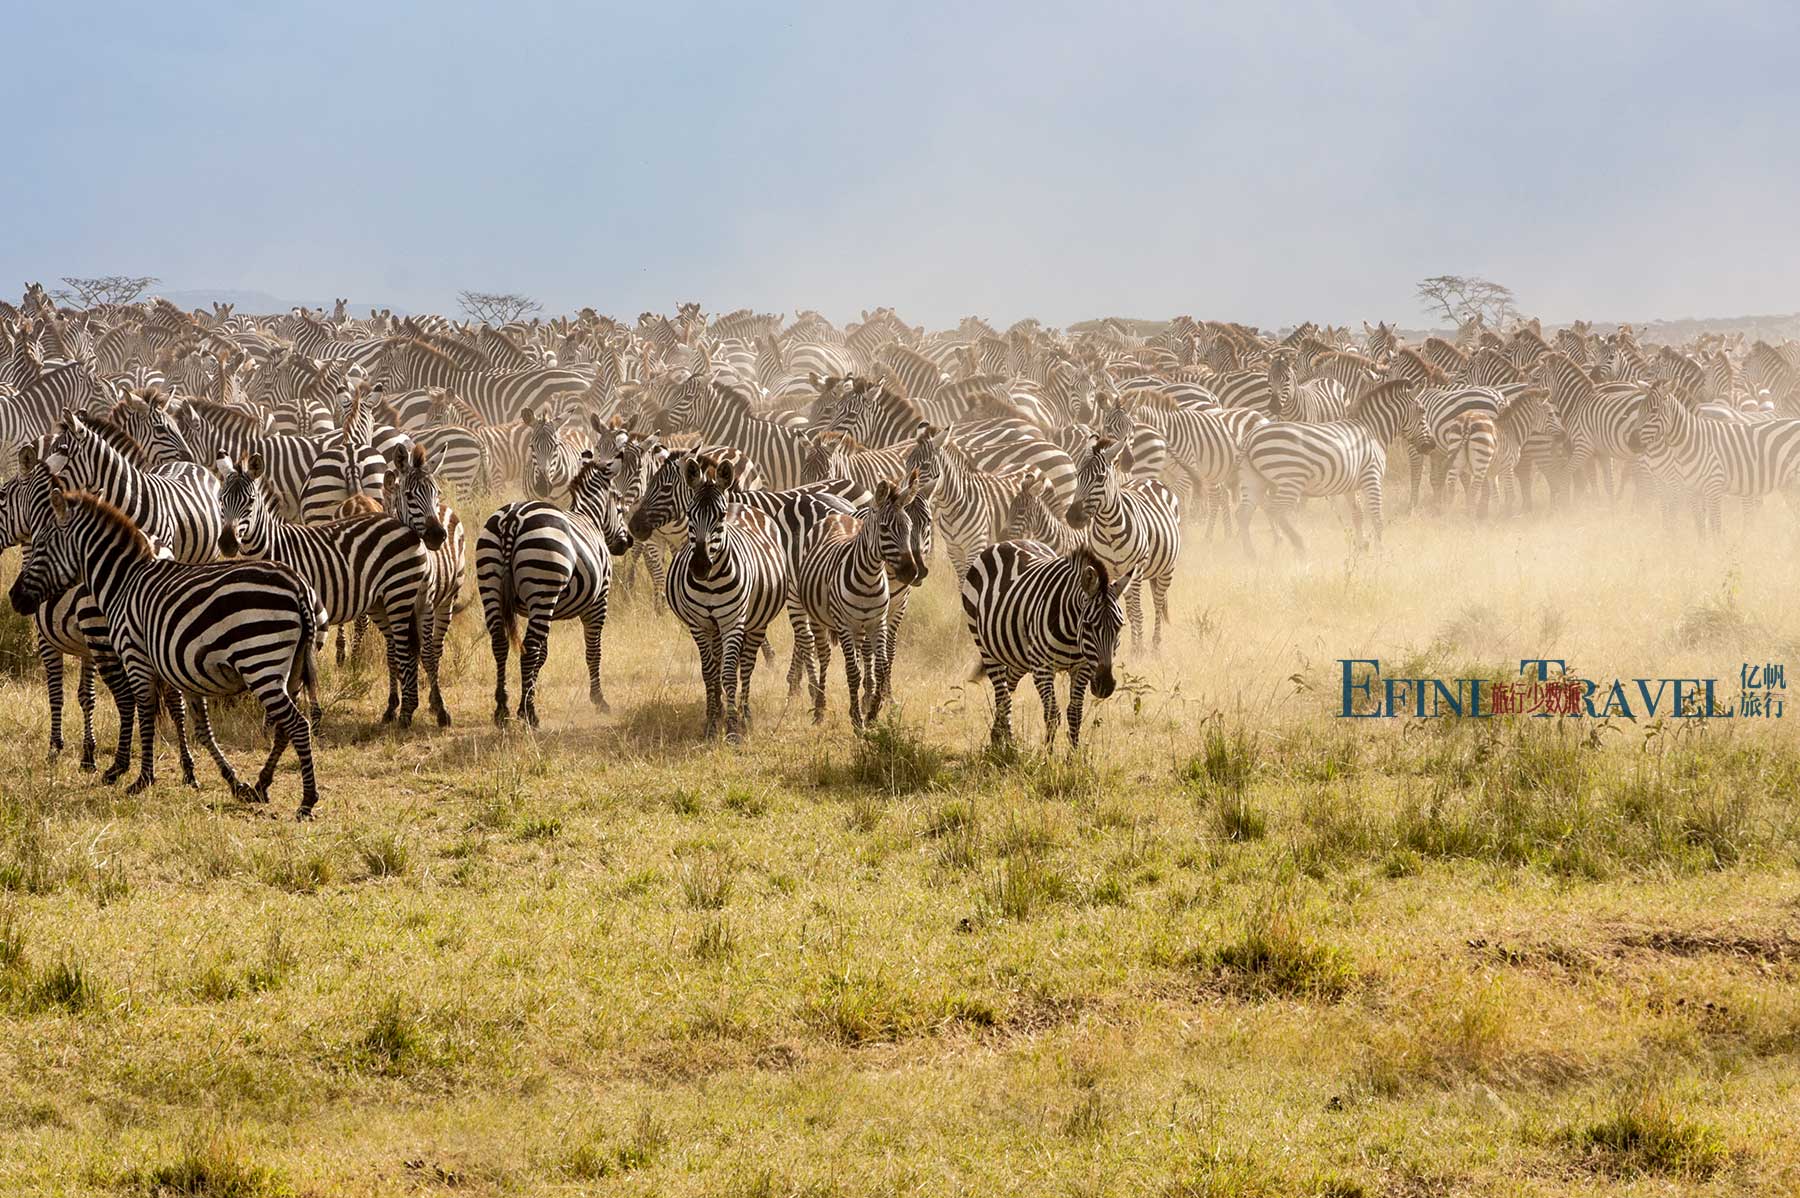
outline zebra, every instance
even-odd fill
[[[562,427],[560,423],[554,424],[546,414],[526,409],[521,412],[521,421],[528,427],[527,446],[528,469],[526,487],[528,498],[547,499],[566,492],[581,463],[583,453],[592,449],[576,426]]]
[[[1027,471],[1018,492],[1008,510],[1005,528],[1002,535],[1004,540],[1025,540],[1042,542],[1061,554],[1069,553],[1087,543],[1087,535],[1072,528],[1051,510],[1044,497],[1041,476],[1034,471]]]
[[[1160,647],[1168,616],[1167,595],[1181,546],[1180,507],[1175,495],[1160,482],[1123,482],[1131,474],[1128,443],[1101,436],[1093,437],[1079,464],[1076,494],[1068,509],[1067,522],[1071,528],[1087,532],[1089,548],[1106,563],[1112,576],[1130,576],[1133,584],[1125,590],[1134,650],[1141,645],[1143,624],[1141,589],[1148,582],[1155,610],[1154,647]]]
[[[1722,532],[1722,500],[1726,494],[1752,499],[1782,489],[1791,509],[1800,514],[1800,491],[1794,488],[1800,480],[1800,419],[1778,418],[1749,424],[1705,419],[1690,411],[1659,384],[1652,384],[1631,441],[1641,449],[1666,451],[1670,476],[1690,494],[1696,525],[1702,536]]]
[[[910,445],[904,443],[880,449],[869,449],[845,433],[814,432],[809,438],[809,445],[802,473],[804,481],[809,482],[838,478],[851,480],[871,491],[882,478],[891,478],[905,473],[904,461]]]
[[[540,500],[520,500],[505,505],[489,516],[476,540],[477,582],[496,670],[494,723],[503,726],[509,717],[506,681],[509,642],[517,642],[516,617],[523,611],[527,624],[520,650],[520,693],[517,715],[535,729],[540,723],[535,701],[538,677],[547,655],[551,622],[574,619],[582,622],[591,702],[602,712],[610,710],[601,683],[602,640],[612,577],[611,557],[623,554],[634,542],[624,525],[612,483],[620,467],[617,459],[600,464],[588,453],[571,483],[568,509]]]
[[[418,535],[428,550],[430,568],[421,610],[420,646],[422,663],[430,684],[430,705],[440,727],[449,727],[452,721],[441,691],[439,673],[444,647],[465,577],[467,540],[456,510],[441,501],[437,474],[422,445],[415,445],[411,450],[395,449],[385,481],[383,505],[386,512]]]
[[[194,456],[174,418],[169,414],[167,395],[155,387],[122,398],[110,411],[109,419],[143,448],[150,468],[158,469],[181,462],[195,462]]]
[[[784,605],[790,579],[774,520],[764,513],[731,500],[737,473],[734,462],[692,455],[682,461],[683,478],[693,497],[687,516],[687,540],[670,564],[666,582],[667,605],[688,628],[699,653],[706,694],[707,716],[704,738],[716,736],[723,715],[727,742],[737,743],[750,727],[750,680],[769,624]]]
[[[1647,395],[1639,384],[1618,382],[1599,384],[1563,353],[1545,353],[1539,367],[1569,443],[1567,482],[1571,493],[1578,480],[1585,489],[1588,466],[1598,463],[1609,501],[1614,497],[1613,460],[1629,461],[1634,459],[1633,434],[1642,422]]]
[[[119,740],[113,761],[102,778],[109,785],[129,769],[132,732],[135,724],[135,699],[111,646],[105,622],[87,592],[78,585],[40,604],[32,616],[38,639],[39,658],[44,670],[49,712],[49,758],[54,759],[63,749],[64,657],[73,656],[81,661],[76,692],[83,723],[80,769],[90,773],[96,768],[93,717],[96,675],[105,682],[119,716]],[[43,510],[49,511],[48,495],[53,482],[47,470],[38,470],[35,453],[28,445],[19,451],[24,473],[0,485],[0,546],[26,545],[34,533],[28,518],[32,505],[29,495],[34,488],[41,490]],[[172,718],[181,719],[179,695],[166,694]],[[190,757],[184,761],[184,778],[192,779],[192,762]]]
[[[697,457],[715,465],[729,460],[735,473],[746,459],[727,446],[670,452],[657,466],[627,524],[634,538],[646,548],[646,558],[658,586],[667,592],[667,576],[663,572],[662,545],[676,550],[686,536],[685,514],[694,500],[687,481],[686,462]],[[856,482],[834,479],[779,491],[759,490],[737,492],[735,501],[770,516],[791,578],[795,576],[802,554],[815,529],[831,515],[852,514],[869,496]],[[803,674],[811,669],[814,657],[809,627],[803,619],[793,618],[794,641],[787,679],[790,697],[799,691]],[[765,653],[773,654],[764,641]]]
[[[961,581],[960,592],[966,623],[980,653],[980,668],[994,688],[995,716],[990,739],[997,748],[1012,743],[1011,705],[1014,691],[1023,675],[1032,674],[1043,705],[1046,747],[1054,742],[1059,721],[1055,684],[1057,673],[1069,673],[1068,733],[1071,749],[1078,748],[1086,692],[1103,701],[1115,691],[1113,658],[1124,619],[1118,597],[1132,579],[1113,579],[1105,562],[1084,546],[1064,555],[1037,541],[1004,541],[976,553]]]
[[[300,515],[303,522],[312,523],[333,519],[346,499],[358,495],[378,496],[381,491],[387,460],[374,438],[373,413],[363,405],[360,396],[350,395],[347,410],[337,436],[325,438],[324,447],[309,469],[300,493]]]
[[[303,793],[296,817],[309,819],[318,801],[309,726],[295,701],[300,690],[316,691],[316,654],[325,623],[311,588],[291,570],[272,562],[229,562],[194,565],[158,557],[151,542],[124,512],[92,494],[51,490],[52,522],[33,542],[26,566],[9,594],[15,609],[26,613],[77,583],[85,587],[102,613],[134,694],[140,730],[140,772],[127,791],[136,794],[154,783],[157,694],[168,688],[189,697],[198,734],[235,798],[265,803],[277,764],[290,741],[299,760]],[[206,701],[247,691],[257,696],[274,731],[272,749],[254,785],[239,781],[214,737]],[[185,749],[186,726],[177,718],[177,740]]]
[[[131,521],[183,563],[199,563],[212,559],[219,533],[218,481],[209,471],[191,463],[180,463],[153,474],[136,465],[109,439],[84,419],[72,418],[55,434],[42,463],[51,474],[77,489],[91,492],[123,511]],[[42,529],[49,512],[40,508],[31,515],[34,529]]]
[[[920,485],[916,472],[901,485],[885,479],[878,482],[871,504],[862,514],[828,516],[811,536],[794,574],[788,601],[796,630],[806,623],[817,662],[817,678],[812,680],[813,723],[822,723],[832,641],[843,648],[852,727],[860,732],[866,719],[875,720],[892,681],[889,613],[895,589],[909,589],[925,570],[912,529],[911,507]]]
[[[1259,504],[1300,554],[1305,554],[1305,544],[1289,518],[1301,499],[1310,496],[1361,496],[1361,507],[1350,497],[1353,522],[1360,542],[1364,507],[1368,509],[1377,542],[1382,532],[1382,489],[1389,445],[1416,416],[1412,381],[1394,378],[1362,394],[1344,421],[1313,425],[1276,420],[1252,430],[1245,438],[1242,454],[1241,500],[1238,515],[1239,533],[1247,555],[1254,556],[1248,520]]]
[[[708,444],[728,445],[741,450],[758,464],[766,488],[780,490],[804,483],[810,442],[805,433],[761,417],[752,410],[750,396],[739,387],[715,380],[704,391],[697,384],[682,389],[675,405],[665,409],[659,425],[662,433],[691,428]]]
[[[919,477],[935,486],[934,518],[937,531],[941,533],[953,571],[960,576],[974,553],[1000,539],[1009,508],[1027,474],[1025,469],[994,475],[980,469],[968,452],[953,439],[950,428],[922,424],[902,464],[907,473],[916,471]],[[1042,472],[1031,471],[1042,479]]]
[[[315,590],[331,624],[341,625],[369,615],[385,637],[389,697],[380,722],[409,726],[418,705],[417,675],[420,653],[422,614],[431,568],[430,557],[447,535],[442,525],[419,532],[384,514],[364,514],[312,524],[290,523],[269,505],[262,483],[266,467],[260,455],[253,454],[226,470],[218,502],[220,554],[275,561],[291,568]]]
[[[87,411],[117,399],[109,386],[98,379],[84,363],[67,363],[44,371],[12,395],[0,395],[0,445],[16,448],[20,443],[51,433],[69,411]]]
[[[1455,464],[1466,491],[1472,512],[1485,516],[1488,491],[1488,474],[1498,440],[1498,417],[1506,402],[1499,390],[1484,386],[1454,387],[1426,387],[1415,394],[1419,420],[1409,441],[1409,510],[1417,507],[1422,469],[1428,457],[1433,460],[1434,506],[1440,506],[1451,466]]]
[[[294,520],[302,517],[302,497],[308,475],[323,449],[320,437],[272,432],[269,418],[209,401],[190,400],[184,403],[176,415],[184,437],[197,462],[235,461],[256,452],[265,462],[264,484],[284,515]]]

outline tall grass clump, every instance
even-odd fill
[[[1267,902],[1244,919],[1236,936],[1222,944],[1192,951],[1187,962],[1227,993],[1250,999],[1291,998],[1331,1002],[1343,998],[1356,983],[1356,972],[1348,952],[1318,939],[1308,929],[1305,916],[1292,902],[1280,897]]]
[[[1649,1174],[1697,1180],[1709,1179],[1728,1163],[1731,1154],[1721,1133],[1712,1125],[1688,1118],[1665,1090],[1653,1085],[1628,1088],[1616,1098],[1610,1111],[1594,1122],[1566,1129],[1563,1138],[1580,1152],[1587,1163],[1598,1171],[1616,1175]]]
[[[903,725],[892,712],[884,719],[868,726],[857,740],[849,771],[852,781],[876,787],[891,795],[909,794],[929,788],[944,769],[945,757],[942,751],[925,740],[921,730]]]
[[[1223,840],[1236,842],[1262,839],[1267,832],[1266,814],[1251,804],[1249,794],[1258,763],[1258,745],[1255,737],[1241,723],[1228,733],[1221,721],[1215,719],[1207,722],[1200,753],[1190,759],[1181,771],[1182,778],[1194,792],[1196,802],[1210,817],[1217,835]]]

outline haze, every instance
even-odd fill
[[[400,3],[371,6],[28,5],[7,16],[11,168],[1,204],[0,277],[23,281],[112,272],[159,275],[163,290],[253,288],[307,303],[341,295],[422,310],[452,310],[458,288],[527,291],[555,312],[585,305],[627,317],[693,298],[712,310],[817,308],[838,321],[885,303],[916,323],[1190,313],[1275,326],[1304,319],[1424,322],[1412,284],[1429,273],[1477,272],[1511,284],[1530,315],[1624,319],[1793,311],[1800,248],[1792,135],[1800,94],[1791,65],[1800,19],[1793,5],[1384,4],[1279,6],[1111,5],[636,5],[609,13],[549,4]]]

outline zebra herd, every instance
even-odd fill
[[[780,614],[793,632],[786,691],[823,720],[833,646],[842,657],[852,725],[860,730],[888,704],[908,600],[942,541],[996,709],[993,740],[1009,740],[1011,694],[1028,673],[1041,693],[1049,740],[1061,721],[1054,678],[1069,673],[1068,741],[1078,744],[1085,696],[1115,689],[1114,657],[1126,620],[1140,649],[1146,588],[1160,645],[1183,537],[1234,535],[1252,556],[1254,515],[1303,553],[1293,514],[1308,499],[1342,500],[1358,533],[1382,534],[1391,453],[1405,454],[1409,507],[1441,508],[1460,489],[1472,516],[1619,494],[1618,472],[1669,522],[1685,503],[1704,534],[1719,533],[1725,496],[1751,505],[1773,490],[1795,505],[1800,472],[1800,349],[1712,337],[1684,347],[1643,345],[1630,329],[1469,328],[1409,345],[1385,324],[1350,332],[1307,324],[1274,338],[1244,326],[1179,317],[1148,331],[1115,319],[1060,332],[1027,320],[1000,332],[976,318],[930,333],[881,308],[840,329],[816,313],[706,315],[696,304],[627,324],[593,313],[491,327],[391,314],[185,312],[162,300],[69,311],[33,284],[20,305],[0,304],[0,439],[11,477],[0,486],[0,535],[28,549],[10,598],[34,623],[46,672],[52,754],[62,749],[63,657],[81,660],[82,767],[95,768],[94,681],[112,693],[122,732],[106,781],[126,773],[137,731],[140,788],[153,780],[157,712],[169,712],[186,781],[193,779],[188,717],[236,796],[262,802],[288,743],[301,761],[303,817],[317,802],[312,755],[324,630],[374,626],[384,642],[389,693],[381,720],[410,724],[425,680],[437,724],[452,723],[439,676],[447,635],[469,587],[467,534],[449,497],[504,499],[475,533],[473,580],[495,665],[494,720],[539,724],[538,689],[555,621],[581,622],[591,702],[604,711],[602,640],[615,580],[646,571],[656,600],[692,637],[704,680],[707,736],[749,734],[751,678]],[[240,782],[216,744],[208,702],[246,690],[262,704],[275,745],[255,783]],[[520,661],[516,705],[507,690],[514,648]]]

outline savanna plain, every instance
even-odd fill
[[[1516,679],[1520,657],[1564,657],[1585,677],[1714,677],[1733,701],[1742,662],[1800,664],[1796,531],[1779,502],[1713,545],[1593,502],[1533,520],[1401,515],[1369,553],[1322,504],[1304,514],[1310,560],[1188,534],[1162,649],[1124,650],[1119,692],[1095,705],[1081,751],[1043,754],[1036,696],[1020,688],[1017,753],[987,751],[991,705],[943,558],[913,600],[895,667],[898,710],[856,739],[835,670],[825,726],[784,700],[785,621],[755,682],[756,729],[741,749],[702,742],[699,665],[685,632],[637,580],[620,585],[606,632],[607,715],[588,705],[578,629],[558,626],[541,698],[542,731],[492,727],[492,665],[471,583],[444,665],[454,728],[376,726],[384,680],[375,659],[325,671],[318,821],[297,825],[291,756],[267,812],[232,803],[202,754],[199,792],[182,788],[166,736],[157,787],[132,799],[77,770],[74,747],[46,765],[46,705],[27,626],[7,612],[0,691],[0,1191],[8,1194],[383,1195],[430,1193],[1347,1195],[1770,1193],[1800,1188],[1800,706],[1773,720],[1339,719],[1339,657],[1379,657],[1392,674]],[[259,710],[243,704],[219,719],[228,754],[251,764],[265,743]],[[101,745],[115,726],[102,692]],[[463,507],[472,530],[491,504]]]

